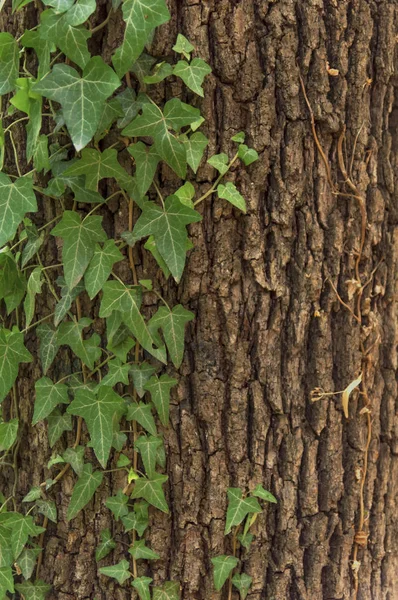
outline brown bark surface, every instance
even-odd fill
[[[395,0],[170,0],[172,21],[160,30],[150,51],[156,55],[170,55],[177,32],[183,32],[213,68],[201,106],[212,153],[231,151],[230,136],[241,130],[247,131],[250,144],[260,153],[260,160],[246,170],[236,169],[232,175],[249,203],[247,216],[214,198],[203,205],[203,222],[191,228],[194,245],[181,286],[165,285],[165,296],[178,301],[197,314],[188,331],[186,351],[178,390],[173,399],[170,428],[165,429],[170,516],[153,511],[148,537],[162,559],[143,569],[159,584],[166,579],[180,580],[182,600],[218,600],[227,596],[213,591],[210,557],[231,551],[229,539],[223,537],[227,486],[246,488],[260,482],[278,498],[278,505],[269,505],[255,524],[255,539],[244,569],[254,578],[249,600],[347,600],[352,597],[352,552],[359,511],[359,474],[363,464],[367,428],[359,394],[352,395],[349,420],[343,416],[340,395],[310,403],[311,389],[342,390],[358,376],[361,364],[356,323],[337,300],[328,277],[347,301],[347,280],[353,279],[362,222],[356,200],[333,195],[311,131],[310,116],[300,88],[300,68],[314,112],[318,134],[331,165],[333,182],[344,190],[336,155],[339,133],[346,126],[345,154],[349,165],[356,137],[352,176],[366,200],[368,224],[361,270],[364,280],[381,261],[364,295],[370,299],[364,309],[371,347],[367,386],[372,403],[372,435],[364,499],[369,518],[364,526],[369,535],[367,547],[359,552],[360,600],[396,600],[398,596],[398,508],[397,331],[398,207],[398,97],[397,58],[398,5]],[[102,528],[111,526],[117,540],[126,541],[104,505],[105,498],[124,484],[110,475],[86,510],[70,523],[64,519],[75,478],[70,472],[51,494],[59,509],[59,523],[48,525],[41,576],[54,587],[50,600],[125,600],[135,597],[127,583],[124,588],[97,574],[94,552]],[[22,370],[18,383],[23,434],[19,455],[18,498],[50,475],[44,466],[50,457],[44,423],[32,428],[33,382],[41,376],[39,363]],[[120,15],[90,41],[93,50],[108,60],[120,40],[122,29]],[[33,5],[13,16],[8,3],[0,16],[0,28],[21,36],[26,25],[36,25],[37,8]],[[126,208],[115,202],[105,216],[110,234],[125,230]],[[158,98],[187,93],[178,82],[156,87]],[[196,186],[205,191],[215,172],[207,166],[200,168]],[[145,254],[135,253],[140,277],[155,267]],[[55,375],[69,372],[67,352],[58,354]],[[45,203],[37,220],[42,223],[55,215],[56,205]],[[166,194],[178,183],[165,168],[161,180]],[[37,318],[52,310],[52,298],[43,298]],[[98,1],[97,23],[106,18],[107,5]],[[73,442],[73,432],[56,445],[58,452]],[[2,487],[12,486],[11,472],[3,471]],[[124,556],[116,552],[100,564],[116,563]],[[33,332],[27,344],[32,352],[38,351]],[[94,316],[97,308],[86,303],[83,311]],[[46,248],[50,258],[54,255],[54,241]],[[326,64],[340,73],[330,76]]]

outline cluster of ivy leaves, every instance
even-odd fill
[[[197,105],[204,93],[202,85],[211,68],[203,59],[192,57],[195,48],[180,33],[173,48],[178,58],[159,62],[144,51],[156,28],[170,19],[165,0],[112,0],[112,13],[121,12],[125,29],[123,43],[115,50],[110,64],[90,54],[87,43],[107,21],[93,29],[88,24],[96,9],[96,0],[42,0],[46,7],[40,14],[38,25],[17,39],[7,32],[0,33],[0,95],[3,99],[0,126],[0,296],[2,316],[0,331],[0,403],[7,398],[9,409],[0,416],[0,467],[14,471],[14,489],[11,497],[0,496],[0,599],[18,591],[26,600],[43,600],[51,587],[37,577],[37,561],[43,549],[36,537],[44,532],[48,522],[57,522],[57,507],[52,497],[53,488],[70,468],[76,477],[66,516],[71,521],[90,501],[101,483],[114,450],[117,470],[125,472],[125,486],[106,500],[106,505],[131,539],[127,558],[98,570],[122,584],[129,580],[141,600],[178,600],[178,581],[152,587],[152,578],[137,574],[137,561],[159,559],[145,539],[150,507],[169,512],[164,490],[166,458],[163,439],[157,424],[168,425],[170,394],[178,380],[160,370],[168,364],[178,370],[183,360],[185,326],[195,316],[181,305],[171,306],[158,294],[156,282],[145,279],[137,281],[133,264],[132,284],[125,282],[115,273],[121,260],[131,263],[131,249],[138,241],[153,256],[165,278],[181,280],[190,243],[187,226],[202,220],[196,206],[214,193],[245,213],[245,200],[231,181],[221,181],[238,159],[248,166],[258,158],[256,151],[245,145],[243,132],[233,136],[237,151],[231,159],[224,153],[209,157],[207,162],[219,172],[214,184],[198,199],[192,182],[209,142],[199,129],[204,120]],[[46,467],[53,475],[31,488],[21,503],[17,504],[18,459],[21,431],[16,383],[20,364],[34,360],[24,341],[28,331],[33,332],[38,342],[42,377],[36,381],[32,426],[46,420],[50,448],[54,448],[65,432],[76,431],[75,443],[64,451],[54,450]],[[134,224],[118,240],[108,236],[98,213],[115,196],[140,213]],[[173,76],[182,79],[195,106],[173,97],[160,107],[151,97],[151,86]],[[184,182],[173,194],[164,199],[157,185],[157,172],[163,162]],[[71,372],[57,381],[54,374],[60,347],[71,349]],[[53,297],[53,311],[34,323],[37,296],[43,293]],[[117,545],[107,528],[96,551],[97,562],[106,558]],[[39,227],[34,214],[48,202],[56,202],[56,217]],[[43,263],[44,250],[54,246],[54,238],[62,248],[62,265]],[[143,296],[149,292],[159,298],[158,310],[149,318],[142,313]],[[98,301],[99,315],[81,315],[80,297]],[[15,141],[15,127],[25,127],[26,155],[22,162]],[[115,182],[118,191],[105,198],[101,192],[103,179]],[[11,0],[13,11],[22,10],[32,0]],[[101,337],[94,331],[99,320],[105,325],[106,335]],[[88,433],[89,442],[83,446],[82,422]]]

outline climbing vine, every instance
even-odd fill
[[[39,12],[39,23],[16,40],[10,33],[0,33],[0,94],[2,98],[0,140],[0,299],[3,303],[0,337],[0,402],[4,401],[0,425],[0,465],[13,479],[11,496],[0,496],[0,598],[17,592],[27,600],[44,600],[52,585],[40,578],[47,524],[57,521],[56,486],[66,473],[73,471],[74,485],[67,509],[67,520],[72,520],[91,501],[108,471],[119,471],[125,482],[105,503],[130,539],[124,560],[104,566],[103,560],[117,547],[109,528],[104,530],[95,553],[100,572],[122,584],[129,581],[141,600],[179,599],[179,582],[169,581],[154,587],[139,563],[159,558],[145,537],[150,510],[169,511],[165,493],[165,448],[158,424],[168,426],[170,396],[184,354],[184,329],[195,315],[181,305],[170,306],[159,290],[165,278],[180,282],[192,244],[186,227],[201,220],[199,205],[214,194],[245,213],[246,202],[228,175],[238,159],[246,166],[258,159],[257,153],[246,145],[244,133],[233,135],[234,155],[220,154],[205,157],[219,174],[203,195],[196,197],[195,176],[209,143],[201,128],[200,98],[204,96],[203,82],[212,69],[199,57],[193,56],[195,49],[181,33],[176,39],[173,57],[159,62],[145,51],[156,28],[170,19],[165,0],[113,0],[110,12],[102,24],[90,29],[89,20],[96,10],[95,0],[42,0],[47,9]],[[27,332],[37,339],[41,377],[34,382],[35,396],[31,422],[33,427],[45,420],[51,449],[65,432],[74,432],[74,443],[61,453],[54,450],[46,466],[52,476],[34,485],[20,502],[18,495],[18,455],[24,418],[19,416],[18,375],[20,365],[34,360],[26,345]],[[88,40],[107,25],[112,13],[121,11],[125,29],[122,44],[115,50],[110,64],[89,52]],[[150,87],[168,78],[181,78],[191,104],[174,96],[159,106]],[[111,200],[125,204],[129,216],[124,234],[113,237],[102,221]],[[141,241],[142,252],[151,254],[159,268],[159,280],[138,279],[133,249]],[[159,169],[170,168],[182,182],[172,194],[164,197]],[[245,540],[259,501],[267,492],[256,487],[244,532]],[[16,126],[25,128],[26,156],[22,157],[16,142]],[[68,349],[70,359],[61,366],[68,371],[57,380],[60,349]],[[36,305],[42,293],[46,299],[43,318],[35,321]],[[248,576],[238,575],[232,581],[244,596]],[[38,225],[48,203],[53,203],[55,217]],[[145,310],[145,295],[159,301],[155,311]],[[23,10],[30,0],[12,0],[13,11]],[[103,180],[112,180],[115,191],[105,197]],[[240,524],[233,518],[229,526]]]

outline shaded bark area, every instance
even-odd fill
[[[275,3],[262,0],[171,0],[172,21],[159,31],[151,50],[156,55],[170,55],[177,31],[184,33],[213,68],[201,106],[212,152],[231,151],[230,136],[244,129],[261,158],[246,171],[236,169],[232,175],[249,204],[246,217],[215,198],[203,205],[203,222],[191,228],[194,246],[181,286],[165,285],[165,294],[195,312],[197,318],[188,330],[185,359],[171,411],[171,426],[164,430],[168,460],[170,517],[154,511],[148,537],[162,559],[142,569],[159,583],[168,578],[180,580],[183,600],[217,600],[227,596],[213,591],[210,557],[232,550],[223,535],[227,486],[247,487],[260,482],[278,498],[255,523],[255,540],[243,568],[254,578],[250,600],[346,600],[352,596],[352,551],[359,506],[358,469],[362,468],[367,429],[359,396],[350,401],[350,420],[345,420],[338,395],[311,404],[310,391],[317,386],[327,391],[343,390],[360,372],[357,325],[337,300],[328,278],[347,300],[347,280],[352,279],[362,220],[355,199],[333,196],[311,132],[309,114],[299,87],[299,64],[316,118],[317,130],[331,165],[333,178],[344,189],[336,158],[337,139],[345,125],[347,164],[352,160],[353,178],[366,198],[368,225],[361,269],[364,282],[381,260],[367,291],[367,325],[374,344],[369,356],[373,428],[365,493],[369,538],[367,548],[360,551],[360,600],[392,600],[398,597],[398,516],[395,504],[398,490],[397,351],[397,295],[398,239],[397,235],[398,93],[396,36],[398,21],[396,1],[281,0]],[[111,526],[117,539],[125,540],[103,504],[106,497],[124,484],[110,475],[87,509],[69,524],[64,518],[75,478],[69,473],[51,494],[59,509],[59,524],[50,524],[46,536],[42,577],[54,586],[50,599],[129,599],[135,594],[98,575],[93,553],[102,528]],[[19,455],[19,497],[49,475],[43,467],[50,455],[44,423],[30,428],[33,405],[32,382],[41,376],[39,364],[21,370],[19,390],[23,437]],[[121,20],[114,18],[91,42],[107,61],[120,40]],[[1,28],[20,35],[26,22],[35,25],[37,9],[30,6],[21,15],[11,16],[7,7],[0,17]],[[124,231],[127,207],[113,203],[105,217],[110,234]],[[178,82],[156,87],[157,98],[187,93]],[[135,252],[140,277],[156,271],[148,255]],[[196,187],[205,191],[215,172],[206,165],[199,170]],[[165,167],[160,177],[165,194],[173,190],[178,183]],[[45,204],[39,217],[44,221],[54,215],[57,207]],[[66,368],[69,355],[60,353],[55,376]],[[53,300],[44,297],[37,319],[48,312]],[[106,15],[106,5],[100,5],[96,17],[99,23]],[[57,444],[60,451],[73,441],[72,434]],[[117,562],[123,557],[116,551],[103,564]],[[340,73],[336,78],[328,75],[327,62]],[[85,304],[86,313],[97,314],[97,307]],[[30,335],[30,350],[36,351],[35,334]],[[55,253],[50,241],[49,258]]]

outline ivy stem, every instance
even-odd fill
[[[22,173],[20,167],[18,159],[18,155],[13,136],[11,130],[8,132],[12,146],[13,150],[14,156],[15,161],[18,174],[19,177],[22,177]]]
[[[155,181],[153,181],[153,184],[160,199],[162,204],[163,208],[165,208],[165,205],[163,197],[159,188]]]
[[[48,319],[52,317],[56,313],[52,313],[48,315],[35,322],[24,329],[23,329],[21,333],[25,333],[31,329],[37,326]]]
[[[233,556],[236,557],[237,547],[237,536],[240,528],[240,524],[235,528],[233,536]],[[232,600],[232,584],[233,570],[232,570],[229,576],[228,583],[228,600]]]
[[[111,9],[108,14],[104,21],[92,29],[90,31],[91,35],[95,34],[96,33],[106,26],[110,19],[113,10]]]
[[[228,165],[227,171],[224,173],[219,175],[218,177],[210,189],[197,200],[194,202],[194,206],[198,205],[200,203],[204,200],[209,196],[215,192],[218,185],[226,173],[227,173],[238,158],[238,154],[237,152]]]

